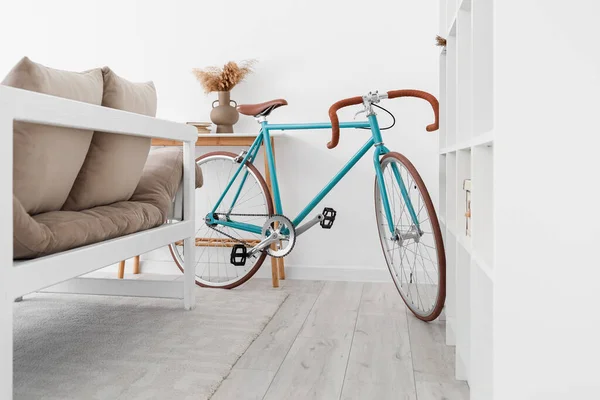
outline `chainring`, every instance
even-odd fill
[[[293,239],[290,247],[290,242],[288,239],[288,244],[283,248],[288,250],[281,255],[280,254],[279,249],[273,252],[270,247],[266,249],[261,250],[261,252],[265,252],[270,256],[276,258],[282,258],[289,254],[294,248],[296,240],[296,236],[295,229],[292,222],[285,216],[277,214],[272,215],[266,214],[248,214],[226,213],[214,213],[214,215],[221,216],[244,216],[269,217],[263,226],[263,236],[265,236],[268,226],[269,221],[273,219],[281,223],[285,226],[290,226]],[[209,228],[245,246],[249,249],[253,248],[253,246],[221,230],[216,227],[205,222]]]
[[[287,217],[280,215],[274,215],[269,217],[263,226],[262,231],[262,235],[266,238],[271,230],[275,230],[281,238],[273,245],[265,249],[268,255],[275,258],[281,258],[287,256],[294,248],[296,241],[296,231],[294,225]]]

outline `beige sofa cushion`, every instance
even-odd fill
[[[140,179],[142,172],[151,144],[151,138],[136,137],[102,132],[94,132],[92,142],[87,156],[63,209],[73,211],[82,210],[101,205],[127,200],[131,197]],[[120,77],[106,66],[102,70],[104,77],[104,93],[101,105],[108,107],[154,117],[156,113],[157,103],[156,91],[152,82],[142,83],[132,83]]]
[[[161,225],[166,220],[171,202],[182,179],[182,153],[180,148],[155,149],[150,153],[142,178],[130,201],[119,202],[82,211],[54,211],[40,214],[33,217],[29,216],[17,198],[13,196],[14,259],[34,258],[130,234]],[[197,166],[196,171],[197,188],[201,186],[202,180],[201,170]]]
[[[179,147],[156,148],[152,150],[144,167],[142,176],[138,185],[133,195],[130,200],[152,204],[159,208],[164,204],[170,202],[179,187],[180,182],[175,178],[182,177],[183,153]],[[202,172],[200,168],[196,163],[195,180],[195,184],[196,188],[202,187],[203,182]]]
[[[15,122],[13,140],[13,192],[20,202],[24,210],[32,215],[43,212],[60,210],[67,198],[88,151],[93,132],[88,130],[70,129],[19,122]],[[25,57],[13,68],[2,82],[4,85],[99,105],[102,101],[103,85],[102,71],[98,69],[79,73],[52,69],[33,62]]]

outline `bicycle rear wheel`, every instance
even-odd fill
[[[441,232],[433,204],[424,183],[412,163],[404,156],[395,152],[391,152],[382,157],[380,163],[383,174],[384,185],[387,193],[390,210],[395,229],[393,234],[390,230],[377,179],[375,179],[375,206],[379,235],[385,259],[395,284],[405,303],[416,317],[424,321],[431,321],[439,316],[444,306],[446,289],[446,267],[444,247]],[[419,227],[415,225],[394,170],[398,172],[414,210]]]
[[[231,179],[241,164],[234,160],[238,156],[234,153],[218,151],[205,154],[195,160],[202,170],[204,182],[196,197],[196,239],[195,272],[197,286],[229,289],[239,286],[251,278],[260,267],[266,258],[266,252],[261,252],[247,258],[244,266],[234,266],[230,261],[231,252],[234,245],[239,244],[239,240],[254,245],[262,239],[260,235],[218,225],[212,228],[205,223],[205,216],[211,211]],[[240,216],[232,216],[236,221],[262,226],[273,212],[272,198],[264,179],[254,165],[247,163],[238,176],[216,211],[218,213],[244,214]],[[183,241],[169,245],[172,257],[182,273],[184,269]],[[238,198],[232,208],[231,204],[240,187]]]

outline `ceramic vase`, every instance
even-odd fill
[[[210,119],[217,127],[216,133],[233,133],[233,126],[239,119],[239,114],[236,108],[238,103],[230,99],[230,91],[222,91],[218,93],[218,99],[211,104],[213,108],[210,114]]]

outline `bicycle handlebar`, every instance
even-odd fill
[[[438,100],[434,96],[429,93],[419,90],[406,89],[402,90],[388,91],[388,98],[391,99],[401,97],[412,97],[421,98],[429,102],[433,109],[435,118],[435,122],[427,126],[426,129],[429,132],[435,131],[439,129],[439,104]]]
[[[412,97],[421,98],[429,102],[433,109],[435,118],[434,122],[426,127],[427,132],[431,132],[439,129],[439,102],[435,97],[429,93],[419,90],[405,89],[403,90],[388,91],[387,95],[389,99],[401,97]],[[339,132],[340,134],[339,120],[337,115],[337,111],[342,108],[363,103],[363,98],[359,96],[340,100],[332,105],[329,110],[329,115],[332,126],[332,140],[326,145],[330,149],[335,148],[339,142]]]
[[[330,142],[328,142],[327,147],[331,149],[335,148],[339,142],[339,135],[340,129],[339,124],[339,120],[337,115],[337,111],[342,108],[363,103],[362,97],[359,96],[355,97],[344,99],[337,102],[332,105],[329,110],[329,116],[331,121],[332,127],[332,138]]]

